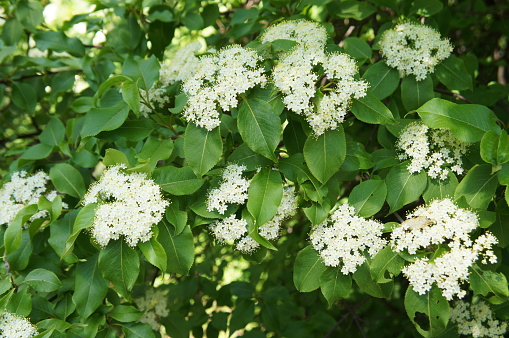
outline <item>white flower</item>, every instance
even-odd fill
[[[161,220],[169,203],[162,198],[160,187],[150,179],[147,179],[145,174],[133,172],[128,174],[123,172],[126,166],[122,164],[107,168],[104,172],[100,180],[91,185],[84,199],[83,204],[98,203],[95,213],[95,218],[91,231],[93,236],[101,246],[106,246],[110,239],[118,239],[120,235],[124,236],[128,244],[133,247],[140,241],[145,242],[151,238],[152,234],[151,228]]]
[[[428,176],[435,179],[446,180],[450,170],[458,174],[463,174],[462,161],[462,155],[466,154],[469,144],[457,140],[448,129],[431,129],[421,122],[408,124],[401,132],[400,137],[395,146],[402,152],[398,156],[400,160],[411,160],[407,168],[410,173],[419,172],[426,168]]]
[[[244,178],[242,178],[242,173],[247,169],[244,165],[230,164],[224,170],[222,174],[223,181],[218,188],[212,189],[209,193],[207,201],[207,208],[209,212],[216,210],[221,214],[224,214],[229,204],[233,203],[238,204],[244,204],[248,197],[247,192],[250,182]]]
[[[226,242],[232,242],[242,237],[247,231],[247,222],[243,219],[236,219],[235,213],[227,218],[220,220],[218,220],[210,225],[210,229],[218,241],[223,244]]]
[[[156,109],[165,108],[165,103],[169,100],[169,96],[165,88],[161,87],[157,84],[154,84],[148,91],[148,92],[140,88],[140,94],[143,99],[149,102],[152,108]],[[142,101],[140,107],[140,112],[143,117],[148,117],[148,114],[152,112],[152,109],[148,106]]]
[[[358,266],[362,265],[366,259],[363,253],[365,249],[372,258],[386,245],[386,241],[381,238],[382,234],[383,224],[373,220],[369,220],[355,215],[355,209],[351,206],[347,204],[343,204],[331,215],[330,220],[328,219],[313,228],[310,239],[315,250],[317,250],[324,261],[326,266],[337,267],[341,265],[341,271],[343,274],[354,273]]]
[[[476,304],[470,304],[463,301],[456,301],[454,305],[450,309],[450,322],[457,323],[458,333],[462,335],[466,335],[474,337],[483,337],[502,338],[507,331],[507,322],[501,322],[493,318],[493,313],[487,303],[481,300]]]
[[[316,136],[323,134],[327,130],[333,130],[337,128],[338,124],[342,123],[353,98],[360,98],[365,96],[368,85],[364,80],[357,80],[353,78],[357,71],[355,60],[346,54],[334,53],[327,56],[321,47],[316,44],[312,45],[300,45],[295,47],[282,57],[279,63],[273,70],[273,78],[275,86],[284,94],[284,103],[289,110],[306,117]],[[320,98],[314,100],[318,90],[315,85],[318,80],[317,66],[322,66],[329,82],[323,90],[325,94]],[[313,101],[318,101],[316,107]]]
[[[270,42],[279,39],[283,39],[295,41],[303,45],[310,45],[317,44],[323,47],[327,40],[327,33],[324,27],[315,22],[307,20],[294,20],[292,21],[285,21],[271,26],[266,29],[260,39],[261,43]]]
[[[253,50],[236,45],[221,49],[217,54],[201,57],[197,71],[183,83],[183,90],[188,96],[188,103],[182,114],[188,122],[192,122],[210,131],[220,125],[219,109],[226,111],[236,107],[238,103],[237,96],[258,84],[263,85],[267,82],[263,69],[258,67],[263,59]]]
[[[202,47],[201,42],[194,41],[183,46],[176,52],[170,62],[171,63],[163,63],[161,66],[159,80],[161,86],[167,86],[179,81],[184,81],[195,72],[199,64],[199,58],[195,56],[195,53],[199,51]]]
[[[492,264],[498,260],[491,249],[493,245],[497,244],[497,240],[491,233],[487,232],[479,237],[473,242],[469,234],[478,227],[478,217],[472,212],[459,208],[449,199],[433,201],[430,205],[418,208],[407,216],[407,220],[392,231],[391,244],[393,251],[398,252],[406,250],[411,254],[416,254],[418,250],[423,250],[440,244],[444,252],[432,260],[426,257],[418,259],[413,263],[403,268],[402,271],[416,292],[422,295],[429,291],[434,283],[442,290],[442,295],[450,301],[455,296],[462,299],[467,292],[461,289],[461,285],[468,281],[469,269],[481,256],[485,265],[488,258]]]
[[[388,65],[399,70],[401,77],[410,74],[415,75],[417,81],[425,79],[428,74],[434,72],[434,67],[451,54],[453,48],[448,39],[442,39],[439,32],[425,25],[408,22],[404,22],[391,29],[384,32],[380,40],[381,53],[386,59]]]
[[[29,319],[8,312],[4,312],[0,317],[0,337],[11,338],[26,338],[33,337],[38,334],[36,327],[30,323]]]
[[[51,202],[58,196],[55,190],[48,192],[46,186],[49,177],[45,172],[41,171],[29,176],[24,170],[13,173],[10,181],[4,184],[0,191],[0,225],[5,224],[9,224],[15,217],[18,212],[26,206],[33,204],[37,204],[40,197],[44,195]],[[29,221],[49,216],[47,210],[42,210],[32,216]],[[63,209],[68,207],[66,203],[62,203]]]
[[[146,312],[137,320],[140,322],[149,324],[154,331],[158,331],[160,327],[160,324],[158,320],[162,317],[168,316],[169,312],[167,305],[167,297],[165,291],[157,290],[150,288],[148,288],[144,297],[136,298],[133,300],[139,309]]]

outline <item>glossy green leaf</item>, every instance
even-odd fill
[[[271,169],[263,168],[252,179],[248,189],[248,195],[247,208],[252,216],[254,217],[258,226],[265,224],[275,216],[283,195],[283,188],[281,176],[279,172]]]
[[[393,115],[389,109],[368,89],[365,97],[358,99],[353,99],[352,104],[350,108],[351,112],[361,121],[372,124],[391,124],[395,122]]]
[[[304,156],[307,165],[312,174],[322,183],[327,182],[341,166],[346,156],[346,144],[345,135],[342,126],[338,126],[337,130],[330,130],[317,137],[310,135],[307,140],[304,147]]]
[[[352,279],[350,275],[344,275],[339,267],[333,268],[328,266],[322,273],[319,280],[320,284],[321,291],[330,306],[336,301],[342,299],[346,298],[350,292],[352,287]]]
[[[98,254],[94,255],[95,256],[88,257],[86,261],[77,263],[73,297],[76,308],[82,320],[86,320],[89,316],[93,314],[98,307],[103,303],[109,288],[109,282],[103,277],[99,268]]]
[[[25,282],[27,283],[37,291],[40,292],[51,292],[56,290],[63,286],[62,284],[54,272],[44,269],[39,268],[31,271],[25,278]]]
[[[417,0],[415,1],[414,1],[410,9],[410,14],[414,14],[415,13],[420,16],[428,17],[438,13],[442,10],[443,6],[443,4],[438,0]]]
[[[293,278],[295,286],[300,292],[310,292],[316,290],[320,285],[320,275],[326,270],[326,266],[316,250],[310,245],[299,252],[296,258],[295,257]]]
[[[407,169],[407,163],[403,163],[393,167],[390,171],[385,180],[387,187],[387,201],[390,207],[389,214],[414,201],[422,195],[427,185],[427,175],[423,170],[419,173],[410,174]]]
[[[388,298],[392,294],[394,287],[394,282],[392,281],[384,283],[377,283],[372,279],[370,271],[371,271],[371,261],[368,255],[365,262],[361,265],[357,267],[357,269],[353,275],[353,279],[362,291],[374,297],[379,298]]]
[[[148,161],[152,170],[156,168],[157,164],[159,161],[168,159],[171,155],[174,149],[174,145],[171,139],[160,140],[151,137],[146,140],[140,153],[136,155],[137,158],[144,161]]]
[[[140,97],[139,90],[137,84],[130,80],[129,81],[125,81],[122,85],[122,96],[124,101],[128,104],[131,109],[136,115],[138,118],[140,115]]]
[[[434,200],[441,200],[445,198],[453,199],[454,197],[455,191],[458,185],[458,180],[453,172],[449,172],[447,179],[443,180],[439,179],[434,179],[428,176],[428,183],[426,189],[423,194],[423,198],[428,204]]]
[[[459,90],[459,91],[468,89],[472,90],[473,88],[472,78],[466,68],[463,60],[453,55],[451,55],[446,59],[436,66],[435,73],[440,82],[447,86],[448,89],[453,90]]]
[[[171,166],[166,166],[155,170],[153,174],[154,181],[165,191],[174,195],[188,195],[194,193],[202,186],[205,181],[196,177],[191,167],[186,167],[178,168]]]
[[[480,154],[482,159],[486,162],[495,166],[498,165],[503,164],[509,161],[509,137],[506,131],[502,130],[498,135],[495,131],[491,131],[486,132],[481,141],[480,148]]]
[[[167,221],[171,223],[175,228],[175,235],[179,235],[184,229],[187,223],[188,215],[186,211],[181,211],[178,204],[176,200],[173,200],[170,204],[166,209],[166,214],[165,214]]]
[[[281,124],[279,118],[275,113],[271,105],[264,101],[259,99],[244,99],[240,106],[237,123],[239,131],[244,141],[254,152],[258,153],[275,162],[277,161],[274,151],[279,143],[281,131]]]
[[[450,129],[453,135],[459,140],[465,142],[476,142],[481,140],[485,133],[490,130],[500,133],[500,127],[496,124],[497,117],[491,110],[484,106],[472,104],[465,105],[452,103],[452,102],[437,98],[433,98],[416,110],[426,125],[432,128],[445,128]]]
[[[472,208],[481,209],[486,209],[492,200],[498,186],[498,182],[496,174],[492,174],[492,169],[491,165],[484,164],[482,165],[476,165],[470,170],[457,187],[455,191],[454,199],[457,200],[465,196],[466,201]]]
[[[130,323],[122,327],[122,331],[124,334],[126,338],[154,338],[156,337],[153,331],[152,330],[151,326],[145,323]]]
[[[425,103],[434,98],[433,81],[431,77],[429,76],[419,82],[414,75],[407,75],[403,80],[401,86],[401,98],[404,106],[407,111],[411,111],[417,109]]]
[[[129,106],[123,101],[119,101],[115,106],[104,108],[91,108],[86,115],[83,127],[80,134],[82,138],[96,135],[103,131],[110,131],[119,128],[123,124],[127,117],[129,112]]]
[[[271,162],[267,158],[253,151],[244,143],[243,143],[233,151],[233,152],[228,158],[228,162],[236,163],[240,165],[245,165],[248,171],[256,170],[258,168],[268,166]]]
[[[166,252],[167,258],[167,272],[173,272],[184,275],[188,273],[194,261],[194,248],[193,235],[189,226],[186,226],[180,234],[175,237],[173,227],[164,218],[159,224],[159,234],[157,239],[161,244]]]
[[[4,238],[5,254],[8,255],[18,249],[21,243],[22,237],[22,230],[23,226],[34,214],[38,212],[38,207],[34,204],[27,206],[20,210],[12,221],[11,221],[4,234]]]
[[[371,179],[363,182],[353,188],[349,196],[349,204],[353,206],[359,216],[366,217],[370,217],[377,213],[383,207],[387,193],[387,184],[382,180]]]
[[[410,319],[415,326],[418,332],[424,336],[434,337],[444,331],[449,320],[449,304],[446,298],[442,294],[442,290],[435,286],[432,287],[429,291],[422,295],[419,295],[410,285],[407,289],[404,302],[406,311]],[[427,316],[427,326],[428,330],[424,330],[415,320],[417,313],[421,313]]]
[[[368,169],[372,168],[375,164],[373,160],[372,155],[367,152],[364,147],[360,142],[350,141],[346,141],[346,156],[341,168],[342,171],[356,171],[364,169]]]
[[[143,242],[138,243],[138,246],[147,260],[149,262],[153,265],[159,268],[162,272],[166,272],[167,264],[167,257],[166,252],[162,245],[157,239],[158,233],[159,235],[159,230],[157,226],[153,226],[152,230],[153,234],[149,241]]]
[[[111,281],[116,291],[120,293],[124,298],[131,299],[131,291],[138,276],[140,267],[140,263],[138,255],[135,250],[128,245],[123,239],[115,240],[116,241],[111,240],[106,247],[102,248],[99,255],[99,268],[104,278]]]
[[[134,82],[138,84],[138,87],[144,90],[147,90],[151,88],[155,81],[159,79],[159,73],[160,65],[157,59],[154,55],[147,59],[143,59],[132,57],[134,56],[129,55],[124,61],[122,69],[122,74],[130,77]]]
[[[133,306],[129,305],[117,305],[109,314],[112,318],[121,322],[133,322],[138,320],[143,314],[144,313],[140,311]]]
[[[483,296],[488,296],[491,292],[501,300],[507,301],[509,294],[508,283],[506,278],[503,273],[495,272],[488,270],[483,270],[475,264],[469,268],[470,273],[469,276],[469,281],[472,288],[475,294],[479,294]]]
[[[400,78],[399,71],[391,67],[388,67],[386,63],[382,60],[368,67],[362,77],[368,81],[370,85],[369,90],[380,100],[384,99],[393,93],[397,88],[399,84]]]
[[[114,166],[120,164],[124,164],[129,168],[130,166],[129,161],[126,155],[122,152],[118,150],[113,148],[108,148],[110,149],[106,149],[105,155],[103,160],[103,164],[106,166]]]
[[[34,115],[33,114],[35,110],[37,102],[37,98],[36,93],[33,87],[26,83],[18,82],[13,82],[12,87],[12,100],[14,104],[23,109],[30,114]]]
[[[209,131],[190,122],[186,127],[184,148],[186,159],[189,165],[193,170],[197,177],[201,177],[209,171],[219,160],[222,153],[223,145],[219,128]]]
[[[373,280],[378,283],[385,283],[391,281],[393,276],[399,275],[406,262],[398,253],[393,251],[390,245],[388,245],[376,254],[371,263],[370,272]],[[387,275],[388,272],[391,275]]]
[[[70,165],[65,163],[60,163],[53,166],[50,170],[49,175],[53,184],[58,191],[72,196],[81,199],[85,196],[86,191],[83,178],[77,169]]]
[[[372,52],[371,48],[367,42],[359,38],[355,37],[347,37],[343,42],[343,47],[346,53],[355,58],[358,62],[363,63],[367,60],[371,59]]]
[[[55,117],[51,117],[49,121],[44,128],[43,132],[39,135],[39,139],[41,143],[46,144],[52,146],[59,146],[60,142],[64,139],[65,133],[65,127],[59,119]]]

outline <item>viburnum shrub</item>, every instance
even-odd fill
[[[0,20],[0,240],[0,337],[367,337],[457,337],[506,337],[509,317],[509,191],[509,90],[507,83],[509,5],[506,1],[410,0],[261,0],[166,0],[123,1],[109,0],[2,1]]]

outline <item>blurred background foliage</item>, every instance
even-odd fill
[[[52,116],[57,116],[66,125],[68,137],[87,108],[86,98],[92,98],[100,86],[111,74],[119,74],[126,55],[137,55],[143,58],[154,55],[161,61],[169,59],[178,48],[189,41],[198,39],[209,48],[219,49],[228,44],[236,43],[245,45],[256,39],[268,25],[287,19],[308,18],[322,23],[335,43],[342,46],[346,37],[359,37],[371,46],[375,52],[361,66],[361,75],[368,66],[381,58],[377,50],[377,41],[381,33],[394,23],[407,18],[419,20],[440,29],[442,35],[449,37],[455,47],[454,54],[461,58],[474,80],[474,90],[462,92],[463,99],[490,107],[505,124],[509,123],[507,78],[509,19],[509,3],[504,0],[373,0],[369,1],[307,0],[208,0],[92,0],[18,1],[0,1],[0,174],[4,175],[12,165],[19,166],[19,155],[38,142],[39,135]],[[162,284],[168,291],[170,315],[164,324],[168,334],[175,337],[184,336],[190,330],[195,337],[213,337],[233,334],[248,337],[286,337],[337,336],[408,337],[416,334],[404,310],[403,299],[406,281],[398,279],[390,299],[375,299],[354,289],[347,298],[329,307],[320,292],[300,293],[295,289],[292,276],[294,254],[305,246],[310,228],[308,219],[301,213],[288,224],[277,245],[278,252],[269,252],[263,261],[257,262],[257,255],[244,256],[228,247],[213,244],[213,240],[205,230],[195,237],[195,262],[188,276],[172,275],[158,276],[156,270],[147,262],[146,281]],[[38,168],[47,169],[49,163],[69,156],[68,145],[62,143],[60,151],[52,153],[45,163],[34,163]],[[94,145],[103,152],[111,142],[104,138]],[[371,131],[358,130],[364,138],[356,141],[367,143]],[[146,283],[135,286],[133,295],[142,294]],[[338,187],[342,195],[352,188],[347,185]],[[443,90],[443,94],[458,97],[458,93]],[[500,317],[509,319],[509,312],[505,310]],[[181,91],[174,88],[175,95]]]

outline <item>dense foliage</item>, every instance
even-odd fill
[[[507,80],[509,4],[502,0],[340,0],[184,0],[145,0],[33,1],[2,1],[0,44],[0,174],[0,248],[4,263],[0,268],[0,335],[49,337],[159,337],[224,337],[407,336],[454,337],[460,335],[503,336],[509,319],[509,191],[509,109]]]

